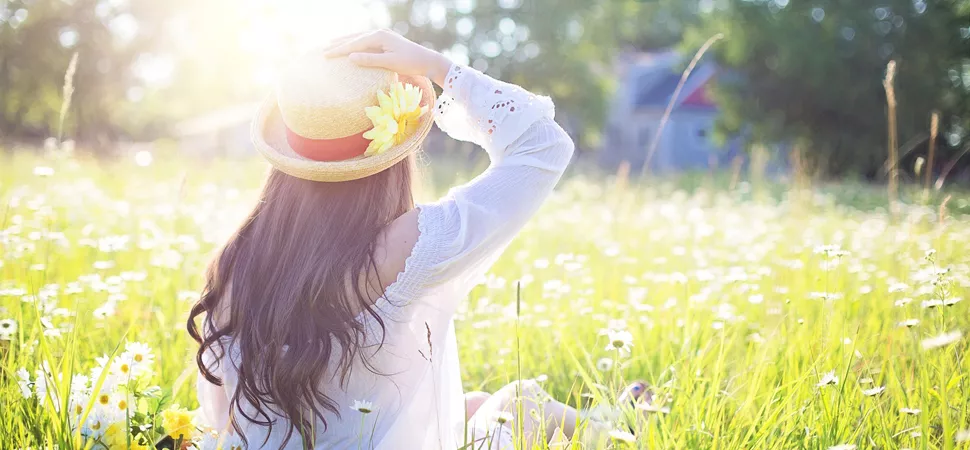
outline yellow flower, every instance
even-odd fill
[[[162,412],[162,424],[165,430],[173,439],[178,439],[180,435],[185,442],[195,436],[197,430],[193,423],[193,415],[185,409],[174,406]]]
[[[132,438],[130,448],[128,444],[128,433],[124,421],[120,421],[112,424],[107,428],[101,440],[107,449],[111,450],[120,449],[141,450],[146,450],[149,448],[146,445],[138,443],[136,439]]]
[[[393,146],[401,143],[416,131],[420,123],[419,119],[427,112],[427,106],[422,107],[420,103],[422,98],[421,90],[415,86],[398,82],[391,86],[390,93],[378,92],[379,105],[366,108],[365,112],[375,127],[363,134],[363,138],[372,140],[364,154],[368,156],[379,154]]]

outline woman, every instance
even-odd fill
[[[187,331],[200,343],[198,395],[205,424],[242,435],[250,448],[367,448],[438,449],[477,448],[511,449],[512,428],[521,424],[529,441],[545,440],[557,426],[569,437],[578,421],[576,411],[549,398],[534,381],[510,384],[492,396],[476,393],[463,398],[453,321],[456,307],[551,192],[570,161],[575,146],[553,119],[553,102],[463,66],[450,64],[445,57],[386,30],[346,37],[329,49],[302,57],[285,73],[275,96],[265,104],[252,126],[256,147],[273,165],[258,205],[210,265],[202,298],[193,308]],[[455,188],[434,204],[412,204],[413,156],[433,121],[453,138],[481,144],[491,158],[490,168],[470,182]],[[543,418],[526,413],[513,419],[518,395],[525,411],[540,410]],[[427,77],[444,89],[438,101]],[[194,320],[205,312],[201,332]]]

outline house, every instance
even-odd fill
[[[736,137],[728,140],[725,145],[718,145],[712,138],[713,127],[720,111],[709,94],[711,84],[721,71],[714,63],[702,60],[691,73],[673,104],[673,108],[662,134],[657,135],[663,115],[682,77],[682,70],[688,64],[683,55],[673,51],[653,53],[629,52],[621,55],[617,64],[619,85],[609,110],[605,129],[604,150],[601,154],[600,163],[608,168],[615,168],[624,161],[628,161],[635,174],[639,172],[654,139],[659,139],[649,169],[659,172],[679,171],[727,166],[742,150],[742,140]]]

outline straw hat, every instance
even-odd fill
[[[344,57],[328,59],[319,52],[310,52],[293,63],[280,80],[276,93],[263,102],[252,124],[252,139],[257,149],[275,168],[294,177],[321,182],[336,182],[354,180],[373,175],[390,167],[418,149],[431,128],[433,119],[431,110],[435,102],[435,93],[432,83],[425,77],[400,76],[392,71],[358,66]],[[421,105],[427,107],[414,131],[402,141],[379,153],[368,156],[363,155],[370,141],[361,135],[375,127],[365,112],[365,108],[378,105],[378,91],[388,92],[392,85],[398,81],[416,86],[421,90]]]

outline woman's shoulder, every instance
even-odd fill
[[[405,271],[408,258],[410,257],[420,237],[419,224],[420,209],[413,208],[387,225],[379,236],[375,248],[374,257],[377,268],[378,279],[381,283],[382,292],[397,280],[399,275]]]

